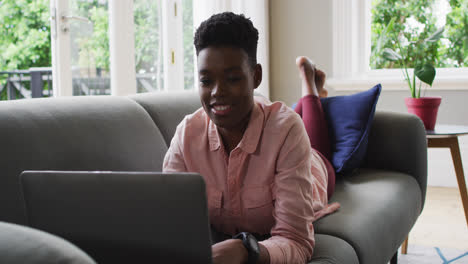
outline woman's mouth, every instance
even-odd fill
[[[213,105],[211,109],[212,112],[216,115],[227,115],[232,109],[230,105]]]

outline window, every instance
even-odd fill
[[[33,66],[39,75],[39,79],[43,77],[45,82],[37,82],[40,86],[41,96],[49,96],[52,90],[50,71],[44,68],[50,66],[51,61],[50,46],[50,22],[48,21],[49,5],[48,1],[35,1],[34,5],[24,1],[2,0],[0,3],[0,53],[0,100],[4,100],[30,97],[35,95],[31,91],[31,75]],[[41,16],[37,14],[47,14]]]
[[[395,89],[406,90],[404,78],[401,71],[396,64],[392,65],[378,60],[374,43],[374,51],[372,47],[372,41],[379,37],[383,27],[392,18],[385,15],[394,16],[391,12],[399,10],[407,16],[407,21],[400,23],[398,27],[408,26],[408,30],[421,30],[421,22],[414,21],[425,21],[420,18],[410,18],[416,16],[429,16],[432,24],[426,29],[429,35],[443,19],[438,22],[436,18],[447,14],[447,26],[444,39],[441,39],[435,56],[439,56],[437,60],[437,76],[432,89],[466,90],[468,86],[468,68],[465,61],[463,64],[459,63],[461,56],[466,61],[467,33],[460,30],[467,27],[462,25],[461,21],[467,19],[467,0],[430,0],[426,1],[370,0],[336,0],[332,2],[333,22],[333,68],[329,85],[336,90],[360,90],[379,82],[385,85],[385,89]],[[454,42],[456,47],[464,47],[458,51],[464,50],[464,54],[457,52],[455,57],[443,57],[442,54],[449,53],[449,48]],[[450,40],[449,34],[452,30],[457,31],[464,44],[460,44],[460,40]],[[418,7],[424,12],[416,12],[416,6],[412,10],[408,6],[400,7],[404,5],[422,5],[418,2],[428,5],[424,7]],[[382,10],[372,7],[380,2],[391,3],[385,9],[385,5],[381,6]],[[436,12],[432,13],[431,8],[437,7],[442,4],[445,8],[435,8]],[[396,38],[389,36],[390,42]],[[372,31],[380,32],[373,36]],[[454,16],[454,21],[450,20],[450,16]],[[372,21],[381,21],[379,24]]]
[[[183,18],[183,38],[184,72],[184,90],[190,90],[195,88],[195,84],[194,80],[195,76],[195,72],[194,61],[195,57],[194,52],[193,37],[194,33],[193,4],[193,0],[183,0],[182,5],[183,10],[182,14]]]
[[[408,66],[414,68],[416,59],[421,63],[432,62],[438,68],[468,67],[468,0],[440,0],[418,1],[372,0],[371,39],[372,44],[370,62],[371,69],[400,68],[400,64],[383,60],[382,53],[383,48],[390,48],[398,52],[402,52],[409,55]],[[424,42],[431,34],[440,28],[444,28],[443,37],[437,42]]]
[[[73,95],[97,95],[110,93],[109,70],[109,46],[108,29],[109,25],[108,20],[108,5],[107,0],[78,0],[74,1],[70,1],[70,13],[80,19],[71,19],[69,22],[70,47],[71,71],[73,91]]]
[[[137,92],[146,92],[163,90],[164,85],[163,80],[163,74],[164,70],[162,58],[162,41],[163,37],[162,32],[162,9],[160,1],[144,0],[134,0],[135,51],[135,61],[137,85]]]
[[[135,58],[137,85],[137,92],[146,92],[168,90],[191,90],[194,86],[193,43],[192,45],[193,33],[193,23],[192,0],[177,0],[173,1],[163,0],[134,0],[135,49]]]
[[[194,74],[193,65],[193,48],[191,42],[183,42],[184,28],[189,35],[193,35],[192,6],[192,0],[121,0],[117,1],[99,0],[49,0],[56,5],[51,9],[54,15],[58,37],[54,38],[56,48],[68,46],[70,41],[69,36],[77,35],[72,40],[72,49],[53,50],[53,54],[58,56],[53,62],[54,89],[58,89],[56,95],[71,95],[69,83],[73,83],[74,90],[73,94],[106,94],[123,95],[144,92],[180,90],[193,88],[193,77],[188,74],[184,74],[184,69],[193,68],[189,73]],[[75,73],[72,80],[68,64],[78,65],[79,79]],[[74,26],[67,26],[74,21],[82,22]],[[70,62],[68,53],[76,54]],[[61,30],[66,27],[70,30]],[[92,91],[98,88],[99,92]],[[76,80],[80,81],[78,86]]]

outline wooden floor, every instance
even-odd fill
[[[426,200],[424,209],[417,222],[410,233],[409,238],[409,244],[420,245],[444,248],[454,248],[464,250],[468,250],[468,226],[465,219],[462,205],[458,188],[434,187],[428,187]]]

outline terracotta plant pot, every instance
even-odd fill
[[[404,99],[409,113],[417,115],[423,122],[426,130],[434,130],[436,122],[438,110],[439,106],[441,102],[441,97],[429,97],[413,98],[409,97]]]

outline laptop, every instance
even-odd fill
[[[99,264],[113,263],[211,263],[211,242],[204,181],[199,174],[187,173],[180,173],[77,171],[24,171],[20,177],[25,203],[28,225],[57,235],[75,244],[91,256]]]

